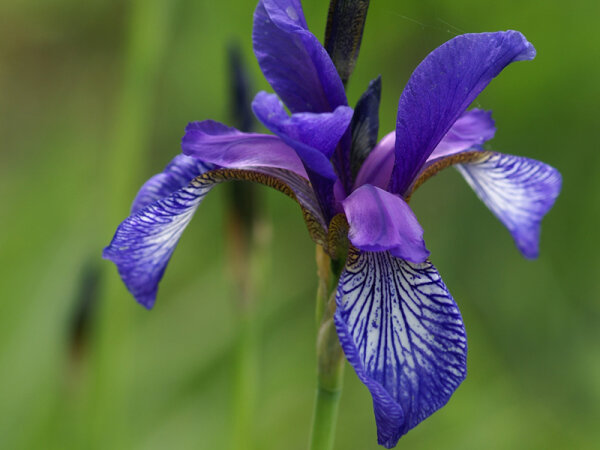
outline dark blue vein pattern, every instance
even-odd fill
[[[361,380],[369,389],[373,398],[379,444],[389,448],[394,447],[400,437],[434,412],[446,404],[452,394],[466,376],[466,360],[467,346],[465,330],[459,310],[435,268],[430,262],[416,264],[391,256],[389,252],[364,252],[352,251],[339,283],[336,299],[337,306],[335,319],[338,335],[346,356]]]
[[[206,195],[216,184],[231,180],[245,180],[257,182],[277,189],[298,201],[302,209],[312,237],[317,242],[325,242],[324,220],[313,192],[308,181],[296,174],[285,170],[261,167],[249,167],[248,170],[222,169],[213,170],[187,180],[187,184],[174,191],[170,190],[183,180],[190,174],[189,160],[184,160],[182,164],[170,164],[165,171],[149,180],[140,191],[134,203],[134,213],[119,226],[110,244],[104,251],[103,256],[116,264],[122,280],[138,302],[147,308],[153,308],[159,283],[163,276],[167,265],[183,232],[191,220],[196,210]],[[152,197],[168,194],[151,203]]]
[[[459,164],[455,166],[479,197],[506,227],[510,232],[519,250],[528,258],[536,258],[539,253],[539,241],[542,218],[552,207],[560,191],[562,181],[560,173],[551,166],[535,160],[522,157],[498,153],[486,152],[483,158],[464,164]]]

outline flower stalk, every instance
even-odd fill
[[[332,269],[336,266],[325,252],[321,246],[317,246],[316,255],[319,282],[317,294],[317,309],[316,314],[318,330],[317,339],[317,388],[310,441],[310,450],[329,450],[333,448],[338,412],[338,408],[343,385],[344,363],[344,354],[339,342],[333,318],[335,310],[335,290],[339,277],[339,271]]]

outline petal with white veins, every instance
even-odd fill
[[[339,283],[336,298],[335,321],[339,338],[347,358],[372,395],[379,443],[387,448],[395,446],[400,437],[447,403],[453,393],[466,376],[466,360],[467,346],[465,330],[459,310],[434,266],[428,261],[416,264],[394,257],[388,252],[364,252],[352,251]]]
[[[216,184],[231,180],[253,181],[277,189],[296,200],[301,206],[309,232],[316,242],[323,245],[325,241],[325,222],[316,199],[308,181],[294,173],[280,169],[257,167],[246,170],[228,169],[220,169],[207,172],[191,180],[187,185],[156,201],[136,211],[119,226],[110,244],[103,252],[103,257],[114,262],[124,283],[139,303],[150,309],[154,304],[160,280],[181,236],[203,199]]]
[[[213,169],[214,166],[195,158],[181,154],[174,157],[162,172],[150,178],[140,189],[137,194],[132,206],[131,212],[134,213],[154,202],[167,196],[188,184],[195,177]]]
[[[561,189],[562,179],[559,172],[547,164],[528,158],[498,153],[484,152],[481,157],[469,163],[456,165],[456,167],[478,196],[507,228],[510,232],[517,246],[526,258],[536,258],[539,253],[539,244],[541,221],[544,216],[552,207]]]

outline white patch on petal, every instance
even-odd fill
[[[288,6],[286,9],[286,12],[289,18],[295,21],[297,21],[299,17],[296,11],[292,6]]]

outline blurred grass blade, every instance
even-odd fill
[[[130,16],[127,43],[123,57],[123,77],[117,101],[112,138],[107,147],[107,166],[105,170],[105,208],[107,244],[118,223],[128,215],[131,202],[140,183],[146,175],[144,169],[152,136],[150,132],[157,82],[169,40],[172,12],[176,2],[169,0],[133,0],[130,5]],[[99,318],[94,376],[94,415],[89,445],[95,448],[127,448],[128,418],[133,417],[128,400],[128,384],[136,378],[132,376],[134,357],[133,338],[131,334],[131,315],[137,306],[120,281],[113,267],[106,276],[99,311]],[[115,361],[119,361],[119,366],[115,367]]]
[[[269,244],[268,240],[260,239],[259,232],[267,226],[262,217],[258,186],[245,182],[233,182],[227,184],[227,222],[228,262],[235,286],[235,303],[237,334],[232,392],[232,406],[233,410],[231,442],[232,448],[243,450],[250,450],[254,448],[254,436],[259,378],[258,351],[260,330],[257,321],[256,293],[264,281],[264,264]],[[235,127],[246,132],[252,131],[256,122],[250,106],[253,92],[250,78],[238,45],[231,45],[228,49],[228,57],[230,80],[230,113]]]

